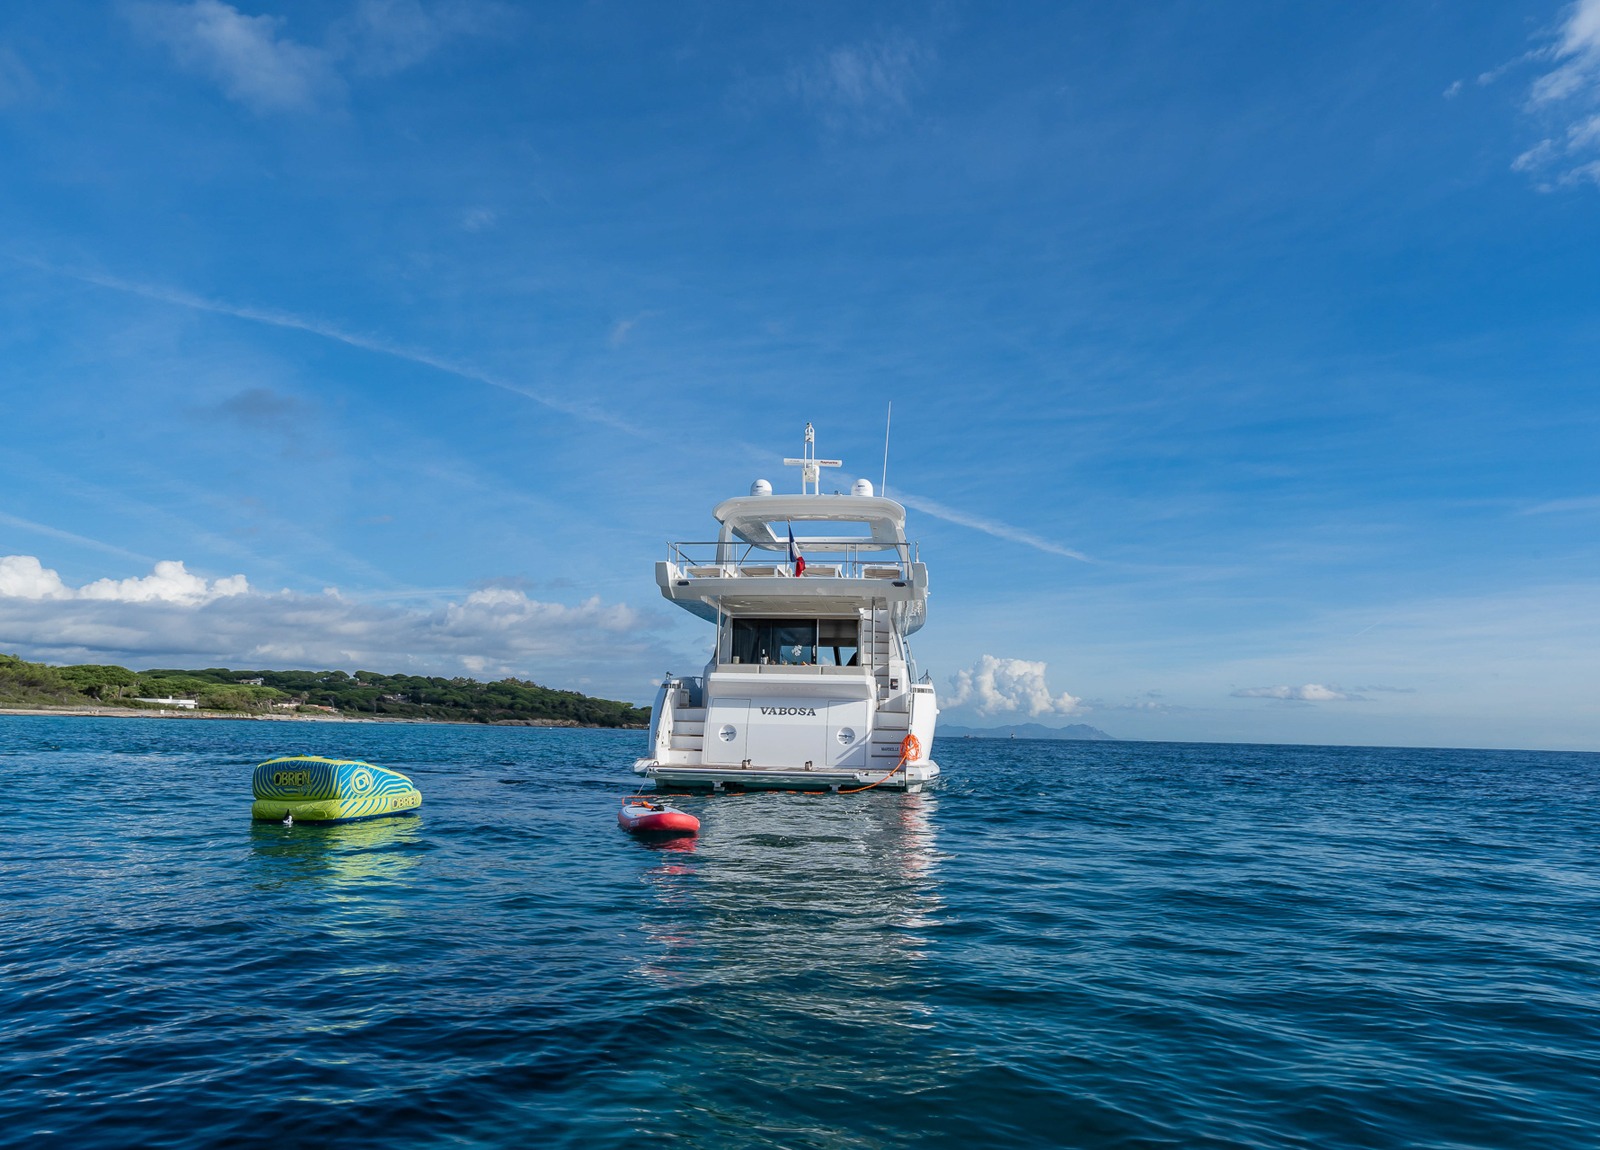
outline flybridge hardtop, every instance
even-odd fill
[[[907,640],[925,621],[929,577],[915,545],[905,538],[906,509],[858,479],[848,494],[820,492],[820,470],[843,464],[814,457],[814,430],[807,424],[804,456],[784,461],[801,469],[801,493],[776,495],[766,480],[755,481],[749,495],[724,500],[712,511],[719,527],[713,540],[669,544],[668,558],[656,565],[656,581],[665,597],[716,627],[713,649],[702,676],[667,677],[652,716],[651,753],[636,764],[638,773],[677,785],[857,789],[863,785],[919,788],[938,775],[938,766],[921,755],[931,745],[937,709],[932,683],[917,672]]]
[[[864,524],[868,529],[867,540],[891,548],[905,543],[905,508],[897,502],[884,497],[855,493],[820,496],[816,494],[786,495],[757,494],[725,500],[713,510],[713,515],[731,535],[746,543],[773,550],[786,544],[786,537],[779,537],[774,527],[777,523],[805,525],[838,521]],[[805,535],[796,539],[808,549],[832,552],[854,550],[866,541],[858,535]]]

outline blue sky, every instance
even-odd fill
[[[517,676],[643,701],[660,673],[704,662],[705,626],[660,601],[651,574],[668,538],[705,538],[712,504],[763,476],[782,488],[805,421],[852,476],[879,476],[885,404],[895,403],[889,494],[906,498],[935,592],[916,655],[946,691],[947,722],[1088,722],[1128,738],[1600,748],[1600,1],[1490,5],[623,5],[524,6],[464,0],[279,4],[134,1],[7,6],[0,30],[0,557],[0,648],[59,662],[367,668]]]

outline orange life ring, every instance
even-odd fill
[[[916,761],[920,758],[921,750],[920,742],[914,734],[908,734],[901,742],[902,761],[907,763]]]

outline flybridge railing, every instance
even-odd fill
[[[793,566],[789,561],[787,539],[770,545],[738,541],[668,542],[668,560],[692,577],[759,577],[777,575],[793,575]],[[911,564],[918,560],[918,548],[915,543],[885,544],[864,540],[859,544],[831,544],[832,549],[814,551],[807,556],[805,541],[796,539],[796,552],[805,557],[805,577],[908,578]]]

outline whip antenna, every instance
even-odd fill
[[[880,485],[880,495],[884,497],[888,496],[887,485],[887,465],[889,453],[890,430],[892,415],[892,399],[888,404],[886,415],[885,444],[882,475]]]

